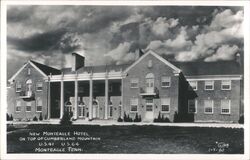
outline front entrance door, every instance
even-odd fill
[[[153,101],[153,99],[146,99],[146,108],[145,117],[145,121],[149,121],[152,122],[154,117],[153,106],[154,106]]]

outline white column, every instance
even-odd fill
[[[93,102],[93,82],[92,78],[90,78],[89,85],[89,119],[92,119],[93,112],[92,114],[93,106],[92,108]]]
[[[50,77],[48,77],[48,103],[47,101],[48,105],[48,112],[47,119],[50,119],[51,113],[51,94],[50,81]]]
[[[64,112],[64,83],[62,79],[61,81],[61,88],[60,93],[61,91],[60,96],[60,119],[62,119]]]
[[[124,99],[123,88],[123,77],[121,80],[121,117],[122,119],[124,114],[124,110],[123,105],[124,107],[123,103]]]
[[[75,80],[75,93],[74,106],[75,104],[74,109],[75,109],[74,112],[74,119],[77,119],[78,117],[78,82],[79,81]]]
[[[109,101],[108,97],[109,87],[108,88],[109,85],[107,77],[106,76],[105,83],[105,108],[104,115],[104,119],[108,119],[108,109]]]

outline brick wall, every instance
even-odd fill
[[[145,102],[145,98],[143,98],[140,94],[140,88],[146,89],[146,80],[145,76],[149,73],[153,73],[154,75],[154,85],[159,91],[159,97],[154,97],[154,108],[153,106],[154,113],[153,117],[157,117],[159,113],[160,110],[161,112],[161,103],[160,98],[171,98],[170,103],[170,112],[168,113],[164,113],[164,116],[169,117],[172,122],[175,111],[178,111],[178,94],[179,80],[179,76],[175,76],[173,72],[173,69],[166,65],[161,61],[149,53],[145,58],[128,71],[127,76],[123,81],[123,107],[125,112],[130,115],[133,119],[136,113],[130,112],[130,99],[133,98],[138,98],[138,115],[141,115],[143,121],[143,119],[146,111]],[[171,78],[171,86],[167,88],[162,88],[161,85],[161,77],[163,76],[170,76]],[[130,88],[130,79],[132,78],[139,78],[139,87],[137,88]],[[149,60],[153,61],[152,62],[152,67],[148,67]]]
[[[240,114],[240,81],[238,80],[232,80],[231,83],[231,90],[221,90],[221,81],[219,80],[215,80],[214,83],[214,90],[204,90],[205,81],[198,81],[198,89],[196,92],[197,96],[197,112],[194,117],[196,122],[197,121],[217,121],[238,122]],[[231,105],[230,114],[221,114],[221,100],[223,100],[226,99],[231,100]],[[209,99],[214,101],[213,114],[205,114],[204,111],[204,100],[208,100]]]
[[[24,120],[27,119],[33,119],[35,115],[37,118],[41,115],[39,114],[42,113],[43,118],[47,118],[47,108],[48,104],[47,103],[48,93],[47,86],[48,84],[43,80],[43,76],[34,68],[29,64],[18,74],[19,75],[15,78],[15,82],[9,87],[12,87],[8,89],[8,113],[12,114],[14,119]],[[19,82],[22,84],[22,91],[26,91],[26,81],[29,79],[33,80],[32,81],[32,86],[31,90],[35,93],[34,99],[23,99],[19,98],[21,94],[16,92],[16,83]],[[42,112],[37,112],[36,109],[36,99],[41,97],[42,101]],[[15,109],[17,100],[21,100],[21,111],[16,113]],[[42,82],[43,84],[43,90],[41,91],[37,91],[36,88],[36,83],[38,82]],[[31,112],[26,112],[26,104],[27,102],[31,102]],[[28,68],[30,68],[32,74],[28,75]]]

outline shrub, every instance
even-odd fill
[[[60,124],[63,125],[71,125],[72,124],[71,117],[69,112],[65,111],[61,120],[60,119]]]
[[[43,120],[42,113],[40,113],[39,120],[42,121]]]
[[[169,118],[167,117],[166,116],[163,120],[163,122],[170,122]]]
[[[119,122],[123,122],[123,120],[120,116],[117,121]]]
[[[141,116],[140,114],[139,116],[139,122],[141,122],[142,121]]]
[[[137,112],[134,120],[134,122],[141,122],[141,117],[140,115],[139,117]]]
[[[13,121],[13,117],[11,113],[10,120],[11,121]]]
[[[175,112],[174,117],[174,122],[179,122],[179,117],[177,112]]]
[[[238,122],[241,124],[244,124],[244,116],[242,116],[244,115],[240,116],[240,118]]]
[[[9,117],[8,112],[6,116],[7,119],[5,120],[10,121],[10,115]]]
[[[133,119],[129,117],[129,113],[127,116],[126,113],[124,113],[124,122],[133,122]]]
[[[127,116],[125,112],[124,113],[124,119],[123,117],[125,123],[126,121],[127,123]]]
[[[167,117],[164,118],[164,115],[161,115],[160,111],[158,117],[154,119],[154,122],[170,122],[169,118]]]
[[[37,117],[35,116],[33,119],[33,121],[38,121]]]

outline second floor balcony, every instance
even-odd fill
[[[158,96],[159,95],[159,91],[157,87],[143,87],[145,88],[141,87],[140,90],[140,95],[143,96]]]
[[[29,91],[23,91],[19,92],[19,98],[22,99],[31,99],[35,97],[35,93],[31,90],[27,90]]]

